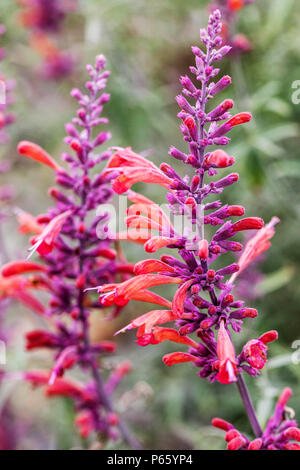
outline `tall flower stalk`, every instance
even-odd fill
[[[240,353],[236,354],[231,334],[241,332],[244,319],[257,317],[257,309],[246,307],[244,302],[234,298],[232,293],[239,274],[259,255],[268,249],[278,218],[273,218],[266,226],[260,217],[248,217],[235,221],[230,219],[243,216],[246,210],[241,206],[224,204],[219,200],[207,199],[222,193],[225,188],[238,182],[239,174],[232,173],[220,178],[218,172],[235,164],[235,158],[221,149],[230,142],[228,134],[235,126],[249,122],[252,116],[248,111],[232,116],[230,112],[234,104],[232,100],[226,99],[215,107],[210,105],[211,100],[231,84],[231,78],[227,76],[215,79],[221,70],[215,65],[231,50],[231,46],[223,45],[220,35],[222,28],[220,10],[215,10],[209,18],[208,28],[200,30],[200,38],[206,49],[192,47],[196,65],[189,68],[195,80],[186,75],[180,79],[184,91],[176,98],[180,109],[178,116],[181,121],[180,130],[189,149],[185,152],[172,146],[169,154],[192,169],[192,176],[186,175],[182,178],[168,163],[162,163],[159,168],[142,156],[135,153],[129,148],[118,150],[110,159],[104,174],[112,179],[114,191],[120,194],[127,192],[128,198],[133,203],[129,208],[126,220],[129,231],[118,234],[118,238],[143,243],[146,252],[153,253],[164,247],[172,249],[182,258],[163,254],[159,259],[149,259],[137,262],[134,269],[136,276],[120,284],[99,285],[100,305],[123,305],[131,299],[163,305],[164,310],[153,310],[135,319],[121,331],[137,329],[137,343],[142,346],[160,343],[167,340],[188,346],[187,352],[174,352],[164,356],[163,361],[168,366],[190,361],[198,370],[198,375],[212,382],[216,380],[223,384],[230,384],[236,382],[255,436],[261,439],[259,448],[268,448],[270,435],[274,448],[289,448],[290,441],[295,439],[296,433],[285,433],[283,440],[276,440],[275,432],[283,421],[289,427],[290,423],[285,420],[284,405],[274,422],[274,428],[269,427],[266,439],[260,427],[242,373],[257,376],[266,363],[268,344],[278,338],[277,331],[269,331],[247,342]],[[131,186],[137,182],[158,184],[167,189],[169,215],[152,201],[132,191]],[[175,284],[177,289],[171,301],[162,297],[154,299],[156,294],[148,290],[151,286]],[[220,268],[214,268],[215,260],[229,252],[242,252],[239,261]],[[231,239],[244,230],[255,230],[256,234],[247,244],[243,251],[243,244]],[[183,221],[184,230],[179,230],[175,222],[179,215]],[[174,321],[176,328],[167,328],[160,325]],[[248,441],[240,440],[236,448],[245,448]],[[209,240],[208,233],[217,227],[216,231]]]
[[[33,142],[21,141],[18,147],[19,153],[49,167],[54,171],[58,187],[52,187],[49,192],[55,202],[55,206],[49,209],[47,213],[36,217],[22,211],[18,213],[21,232],[33,234],[30,256],[37,252],[42,262],[20,260],[8,263],[2,267],[2,275],[6,285],[6,295],[17,298],[44,318],[50,329],[32,331],[26,334],[27,350],[45,348],[54,351],[55,361],[51,371],[27,371],[22,374],[23,378],[35,385],[44,385],[47,396],[61,395],[70,397],[74,402],[77,412],[76,423],[82,436],[87,437],[96,433],[103,444],[109,439],[114,439],[121,435],[128,445],[137,449],[139,445],[123,421],[115,412],[111,396],[117,385],[130,370],[130,365],[126,360],[118,365],[105,381],[101,370],[105,356],[114,352],[115,344],[109,340],[93,344],[90,338],[90,314],[92,309],[103,308],[86,289],[99,283],[115,282],[116,278],[126,279],[132,268],[123,261],[119,261],[111,240],[98,238],[98,230],[105,231],[110,216],[100,207],[111,199],[112,191],[108,185],[109,178],[93,170],[110,156],[110,150],[98,150],[112,137],[107,131],[95,132],[96,127],[108,124],[108,119],[101,116],[104,105],[111,97],[104,91],[109,73],[105,68],[106,61],[103,56],[98,56],[94,67],[90,65],[86,67],[90,77],[84,94],[78,89],[73,89],[71,93],[80,105],[76,118],[65,126],[68,136],[64,139],[74,154],[64,153],[61,158],[70,165],[68,171],[61,166],[44,150]],[[64,375],[65,371],[78,366],[87,376],[87,383],[79,382]],[[46,307],[33,293],[34,289],[46,291],[50,301]]]

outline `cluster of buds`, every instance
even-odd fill
[[[249,52],[252,48],[252,44],[244,34],[238,33],[235,31],[235,27],[238,17],[239,12],[247,5],[255,2],[255,0],[212,0],[211,10],[213,11],[215,8],[219,8],[221,12],[223,21],[222,30],[221,34],[225,42],[231,45],[233,53],[238,53]]]
[[[288,401],[292,395],[291,388],[285,388],[282,392],[276,404],[274,413],[267,423],[265,429],[259,437],[251,441],[244,435],[239,432],[231,423],[219,418],[214,418],[212,421],[213,426],[226,432],[225,439],[228,450],[300,450],[300,430],[297,426],[297,422],[292,418],[293,411],[286,406]]]
[[[77,0],[19,0],[22,10],[19,15],[19,21],[23,27],[27,28],[30,32],[30,44],[37,52],[43,60],[39,70],[40,74],[45,78],[54,79],[62,78],[70,74],[74,68],[75,62],[73,56],[68,52],[61,50],[54,40],[55,36],[60,33],[62,24],[67,14],[75,9],[77,5]]]
[[[105,89],[109,72],[105,69],[106,63],[105,57],[101,55],[96,58],[95,66],[86,66],[90,79],[86,84],[86,92],[82,93],[79,89],[73,89],[71,95],[78,101],[80,108],[72,122],[65,125],[68,136],[64,139],[71,151],[63,154],[62,159],[69,164],[69,170],[64,169],[44,150],[33,142],[21,141],[18,148],[20,154],[45,165],[54,172],[58,187],[50,188],[49,193],[56,203],[48,212],[35,217],[21,210],[17,214],[22,234],[32,234],[30,256],[37,252],[42,262],[23,260],[8,263],[3,266],[0,287],[2,296],[15,298],[42,316],[49,326],[49,330],[33,330],[26,335],[27,350],[45,348],[54,352],[55,362],[51,371],[24,372],[24,378],[36,385],[45,385],[47,395],[66,395],[73,398],[78,414],[76,422],[82,435],[86,437],[92,432],[96,433],[102,441],[118,436],[116,429],[131,446],[138,446],[125,425],[115,414],[110,396],[113,390],[130,368],[127,362],[122,364],[115,369],[105,383],[100,373],[101,364],[106,355],[114,352],[116,346],[110,341],[91,343],[89,331],[91,309],[103,308],[86,289],[91,286],[115,281],[116,276],[126,281],[132,268],[114,248],[111,239],[99,239],[97,231],[100,227],[105,233],[110,215],[100,207],[111,199],[112,191],[108,185],[109,179],[105,175],[92,173],[93,168],[110,157],[110,150],[100,151],[98,147],[110,140],[111,134],[105,131],[94,133],[97,126],[108,124],[108,119],[101,116],[104,105],[110,98]],[[90,372],[91,380],[88,384],[75,384],[63,375],[76,366]],[[32,290],[41,290],[49,294],[49,302],[46,307],[34,294]]]

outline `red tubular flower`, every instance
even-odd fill
[[[134,269],[134,273],[137,275],[150,273],[157,272],[164,273],[162,272],[170,273],[174,273],[175,269],[167,264],[161,261],[153,259],[149,259],[147,260],[143,260],[135,264]]]
[[[142,274],[117,285],[115,293],[116,298],[121,297],[129,299],[133,297],[131,296],[133,295],[141,290],[145,289],[159,285],[172,284],[182,284],[182,279],[178,277],[171,277],[161,274]],[[99,290],[102,291],[103,287],[101,286]]]
[[[237,437],[239,437],[241,436],[240,432],[236,429],[232,429],[228,431],[225,436],[225,441],[228,442],[229,442]]]
[[[166,340],[168,340],[176,343],[185,344],[189,346],[197,349],[198,347],[198,343],[197,343],[189,337],[181,335],[180,334],[177,330],[170,328],[155,327],[153,330],[153,337],[155,341],[155,342],[160,343]]]
[[[285,447],[286,450],[300,450],[300,445],[296,443],[287,443]]]
[[[24,273],[29,272],[39,271],[44,272],[46,271],[46,268],[38,263],[25,261],[21,260],[22,261],[9,262],[2,266],[1,270],[2,276],[7,277]]]
[[[237,372],[236,363],[235,351],[233,345],[224,325],[223,320],[220,325],[218,336],[217,348],[217,352],[219,363],[219,371],[216,377],[219,382],[223,384],[229,384],[237,380],[236,375]]]
[[[212,421],[212,425],[217,428],[226,431],[230,431],[228,430],[234,429],[234,426],[230,423],[220,418],[213,418]]]
[[[153,310],[131,321],[131,323],[126,326],[116,333],[117,334],[136,328],[138,328],[138,343],[144,346],[151,343],[154,340],[152,331],[155,326],[172,321],[175,319],[174,313],[170,310]]]
[[[287,437],[285,438],[295,440],[299,442],[300,442],[300,429],[299,429],[295,427],[290,427],[284,431],[284,437]]]
[[[278,332],[275,330],[270,330],[259,337],[258,339],[265,344],[267,344],[270,342],[272,342],[278,339]]]
[[[198,358],[192,355],[192,354],[180,352],[173,352],[175,353],[166,354],[163,358],[163,362],[168,366],[172,366],[176,364],[188,362],[193,362],[197,361]]]
[[[209,154],[205,159],[205,163],[208,167],[223,168],[233,165],[235,161],[233,157],[228,155],[225,151],[219,149]]]
[[[263,220],[261,218],[253,217],[248,217],[250,218],[245,218],[238,221],[234,223],[231,227],[234,233],[246,230],[253,230],[257,229],[258,230],[262,228],[264,224]]]
[[[277,405],[278,405],[284,409],[287,403],[291,397],[292,396],[292,392],[291,388],[287,387],[285,388],[284,388],[278,400]]]
[[[62,169],[52,158],[46,151],[36,144],[31,142],[25,141],[21,141],[18,145],[18,152],[22,155],[39,162],[51,168],[56,171],[60,171]]]
[[[147,290],[141,290],[141,291],[134,293],[131,298],[132,300],[141,301],[149,303],[151,303],[165,307],[169,310],[172,306],[172,303],[168,300],[160,296],[159,295]]]
[[[26,334],[26,349],[29,350],[40,348],[49,348],[51,349],[56,347],[57,345],[57,340],[56,336],[51,333],[47,331],[39,330],[35,330]]]
[[[178,244],[178,239],[174,238],[167,237],[161,236],[155,236],[146,241],[146,242],[144,246],[145,251],[149,253],[153,253],[157,251],[159,249],[164,247],[168,247],[170,245],[176,245],[177,242]]]
[[[31,247],[30,251],[30,256],[36,251],[42,255],[46,255],[50,253],[53,249],[55,240],[61,230],[66,219],[71,215],[72,211],[68,210],[60,214],[52,219],[51,221],[38,236],[34,237],[32,249]]]
[[[275,331],[271,331],[266,333],[256,340],[251,340],[247,342],[243,349],[243,353],[248,363],[253,367],[257,369],[262,369],[267,361],[267,353],[268,347],[265,345],[269,342],[276,340],[278,337],[278,333]]]
[[[115,172],[120,173],[113,182],[113,188],[116,193],[120,194],[126,192],[134,183],[141,182],[158,184],[168,188],[168,187],[172,186],[173,180],[168,177],[158,168],[154,164],[143,157],[133,152],[131,148],[127,148],[125,149],[121,149],[113,155],[103,173],[103,177]]]
[[[229,442],[227,446],[227,450],[238,450],[245,446],[247,442],[246,441],[242,436],[237,436],[239,437],[236,437]]]
[[[263,442],[261,438],[258,438],[256,439],[251,442],[250,443],[248,447],[248,450],[260,450],[262,446]]]
[[[90,435],[94,428],[94,422],[93,417],[91,412],[87,410],[80,412],[76,417],[75,421],[75,425],[78,427],[79,433],[82,438],[86,438]]]
[[[188,117],[183,121],[187,128],[191,131],[195,130],[196,129],[196,125],[194,119],[190,116]]]
[[[63,396],[75,399],[79,399],[85,401],[89,401],[93,398],[90,393],[85,391],[82,385],[78,382],[74,380],[62,378],[57,378],[54,384],[49,386],[45,390],[45,394],[48,396]]]
[[[250,121],[252,117],[251,113],[247,112],[243,112],[234,116],[226,122],[226,125],[230,127],[231,128],[238,125],[246,123]]]
[[[160,208],[159,206],[149,200],[149,203],[143,203],[141,202],[133,204],[128,208],[127,212],[129,216],[135,215],[143,215],[154,222],[160,225],[165,227],[169,227],[169,229],[173,229],[172,225],[169,218]]]
[[[27,307],[31,309],[40,315],[44,315],[45,309],[43,305],[33,296],[27,290],[34,287],[31,282],[21,276],[11,276],[6,278],[4,277],[0,277],[0,298],[4,298],[9,297],[13,298],[17,300]]]
[[[186,281],[176,292],[173,299],[172,305],[172,309],[176,317],[178,318],[182,317],[184,310],[184,302],[188,291],[190,287],[195,281],[193,279],[189,279],[191,280]]]
[[[126,231],[119,232],[116,237],[117,240],[124,240],[130,242],[132,242],[144,245],[146,241],[148,241],[151,237],[151,232],[150,234],[148,230],[124,230]]]
[[[207,240],[204,239],[200,241],[198,247],[198,256],[202,259],[206,260],[208,257],[209,252],[208,251],[209,246]]]

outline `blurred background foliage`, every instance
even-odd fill
[[[2,158],[12,161],[12,170],[3,177],[17,188],[14,205],[35,214],[45,211],[51,202],[46,189],[53,184],[52,174],[45,168],[17,157],[16,146],[19,140],[28,139],[40,144],[57,158],[64,149],[64,124],[74,116],[76,107],[68,91],[74,86],[81,86],[86,79],[85,65],[93,61],[96,54],[105,53],[112,75],[109,81],[111,100],[106,109],[113,135],[111,145],[130,146],[137,152],[147,151],[155,162],[170,161],[168,150],[171,144],[184,149],[176,115],[178,110],[174,97],[180,90],[178,78],[187,72],[192,60],[190,45],[199,43],[199,27],[205,26],[208,17],[207,2],[199,0],[81,0],[76,10],[67,16],[59,39],[64,48],[75,54],[77,64],[74,73],[64,80],[41,80],[36,71],[40,59],[28,44],[28,32],[17,23],[18,4],[10,0],[1,0],[1,20],[8,28],[1,45],[8,51],[3,66],[6,75],[17,81],[15,110],[18,122],[11,128],[12,141],[1,149]],[[271,348],[269,362],[259,379],[247,379],[262,425],[272,411],[276,396],[285,385],[293,386],[294,394],[291,404],[300,420],[300,366],[292,362],[292,343],[300,337],[300,268],[300,163],[299,156],[300,134],[300,106],[292,103],[292,83],[300,78],[300,9],[297,0],[258,0],[241,12],[237,29],[248,37],[254,47],[252,51],[237,57],[231,57],[223,62],[223,72],[233,76],[233,85],[220,96],[234,98],[236,111],[250,111],[255,115],[252,123],[231,133],[232,141],[227,151],[236,157],[240,181],[223,195],[229,202],[245,205],[249,216],[262,216],[266,222],[275,214],[281,219],[272,247],[257,268],[263,275],[258,286],[250,285],[256,292],[247,303],[259,309],[258,319],[246,321],[243,333],[234,339],[237,350],[248,340],[271,328],[279,330],[279,339]],[[124,413],[147,448],[212,449],[224,448],[222,433],[210,427],[210,419],[216,415],[232,421],[242,432],[251,433],[235,386],[212,385],[198,378],[191,365],[183,365],[168,369],[162,364],[161,356],[173,348],[172,344],[141,348],[134,343],[134,335],[129,334],[117,339],[119,346],[116,361],[124,357],[131,359],[134,365],[132,374],[125,381],[119,397],[119,410]],[[73,411],[70,403],[59,400],[48,401],[40,391],[34,391],[18,382],[1,385],[0,408],[10,400],[12,417],[2,416],[9,434],[15,432],[15,447],[20,448],[70,448],[87,445],[77,437],[73,424]],[[14,304],[7,311],[7,326],[11,333],[8,355],[8,369],[12,371],[46,366],[51,363],[47,354],[24,353],[23,333],[39,323],[33,314]],[[98,312],[93,317],[92,335],[96,338],[110,338],[115,330],[132,317],[145,312],[145,307],[132,303],[115,323],[107,323]],[[24,257],[27,241],[17,233],[15,218],[10,216],[4,228],[5,243],[9,258]],[[164,191],[154,185],[136,185],[137,189],[157,202],[164,203]],[[145,257],[142,247],[131,246],[125,247],[128,259],[133,262]],[[174,165],[179,172],[186,171],[175,161]]]

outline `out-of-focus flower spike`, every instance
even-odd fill
[[[38,162],[50,167],[51,168],[56,171],[61,171],[62,167],[58,165],[48,153],[38,145],[34,143],[27,141],[21,141],[18,145],[18,151],[20,154],[25,156]]]

